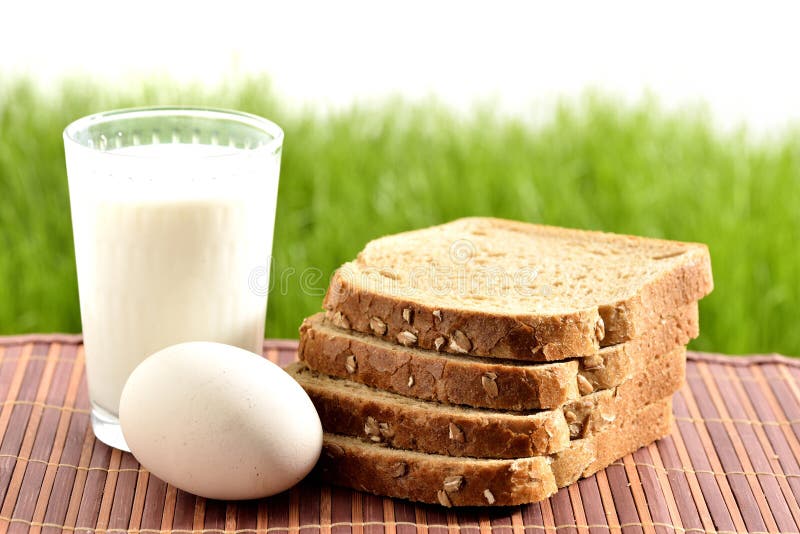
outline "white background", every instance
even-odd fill
[[[436,95],[457,109],[467,110],[474,100],[493,100],[511,114],[529,109],[532,102],[547,102],[559,96],[576,96],[590,86],[634,101],[649,91],[669,107],[706,102],[720,125],[726,129],[745,122],[756,131],[775,131],[800,120],[800,5],[796,2],[542,2],[369,2],[337,1],[317,3],[285,1],[278,3],[225,0],[185,2],[164,0],[60,2],[4,0],[0,3],[0,75],[26,72],[46,85],[66,74],[91,77],[103,84],[134,84],[138,75],[155,73],[212,84],[232,75],[252,72],[269,74],[276,90],[292,104],[331,109],[396,93],[415,98]]]

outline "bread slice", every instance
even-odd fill
[[[516,360],[497,360],[442,353],[399,345],[377,337],[337,328],[326,322],[320,313],[305,320],[300,329],[299,359],[312,369],[327,375],[345,378],[373,387],[424,400],[486,408],[513,410],[552,409],[592,391],[614,387],[639,370],[654,355],[659,355],[686,344],[699,334],[698,308],[694,302],[674,311],[646,334],[627,342],[603,348],[594,356],[557,362],[533,364]]]
[[[344,264],[333,276],[323,304],[329,319],[338,327],[372,334],[404,345],[461,354],[534,361],[552,361],[595,354],[599,346],[617,344],[643,335],[669,311],[700,299],[713,289],[709,252],[705,245],[559,228],[488,218],[465,218],[439,226],[380,238],[368,243],[355,261]]]
[[[592,437],[575,442],[571,447],[555,456],[538,456],[507,460],[462,458],[395,449],[349,437],[324,433],[323,450],[315,471],[323,481],[381,495],[447,506],[508,506],[540,501],[554,494],[558,488],[568,485],[605,467],[615,460],[669,433],[672,425],[671,397],[645,406],[625,420]]]
[[[614,389],[595,392],[553,410],[524,413],[470,408],[417,400],[345,380],[324,376],[308,369],[298,361],[285,369],[308,393],[318,412],[325,432],[357,437],[370,442],[385,443],[394,448],[454,456],[494,458],[513,458],[548,454],[564,450],[569,444],[570,438],[582,438],[598,432],[619,420],[623,420],[646,404],[652,403],[677,391],[683,382],[685,374],[685,348],[680,347],[662,356],[652,358],[641,372]]]

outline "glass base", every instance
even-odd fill
[[[124,439],[119,423],[119,419],[114,415],[93,403],[91,403],[91,421],[94,434],[97,439],[110,446],[130,453],[130,451]]]

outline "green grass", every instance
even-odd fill
[[[154,79],[124,93],[98,89],[88,81],[68,82],[48,97],[25,80],[0,82],[0,334],[39,331],[79,331],[80,327],[61,129],[78,116],[109,108],[158,104],[188,104],[235,108],[271,117],[286,129],[274,250],[276,271],[319,268],[325,277],[310,285],[318,291],[303,291],[296,275],[270,295],[267,330],[269,337],[295,337],[301,318],[318,310],[327,278],[335,267],[354,256],[367,240],[385,234],[434,224],[467,215],[491,215],[522,220],[707,243],[712,252],[716,289],[702,304],[702,336],[692,344],[695,348],[733,353],[772,351],[800,355],[800,252],[800,135],[789,132],[768,141],[753,141],[743,132],[724,134],[715,131],[705,113],[690,110],[666,113],[653,100],[626,107],[609,98],[593,96],[557,106],[549,120],[532,126],[528,117],[499,117],[488,105],[467,117],[452,114],[435,101],[412,105],[396,100],[325,115],[306,110],[288,111],[274,98],[266,79],[248,79],[210,90]]]

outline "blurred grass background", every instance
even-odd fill
[[[61,132],[66,124],[82,115],[113,108],[161,104],[204,105],[239,109],[268,117],[281,124],[286,132],[275,235],[273,274],[295,272],[270,293],[267,330],[268,337],[295,337],[302,318],[318,310],[329,274],[341,263],[353,257],[366,241],[383,234],[432,225],[466,215],[489,215],[535,222],[708,243],[712,254],[716,289],[702,304],[702,336],[691,345],[697,349],[732,353],[771,352],[800,355],[800,252],[800,134],[790,131],[766,140],[752,140],[745,131],[718,133],[702,108],[665,113],[652,99],[628,106],[597,94],[557,105],[546,120],[521,117],[498,116],[488,104],[467,117],[452,113],[437,101],[409,104],[398,98],[326,114],[311,109],[287,110],[271,91],[268,80],[255,77],[209,89],[156,78],[124,91],[100,90],[88,80],[69,80],[46,94],[25,78],[0,81],[0,334],[40,331],[80,331],[80,322]],[[322,279],[303,281],[318,291],[302,291],[299,274],[309,267],[321,269]]]

